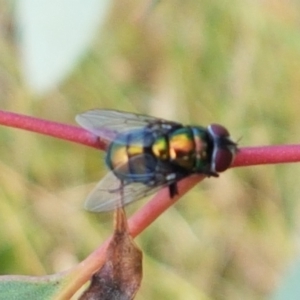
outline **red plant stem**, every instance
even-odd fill
[[[272,164],[300,162],[300,145],[273,145],[275,146],[270,146],[250,147],[240,148],[238,153],[232,166],[233,167],[249,166],[253,165]]]
[[[165,211],[176,202],[195,185],[206,177],[202,175],[195,175],[182,180],[178,184],[178,188],[179,194],[172,198],[170,198],[169,191],[167,187],[161,190],[149,201],[128,220],[128,224],[130,235],[134,238],[150,225],[157,218]]]
[[[13,127],[38,133],[74,142],[95,148],[104,150],[106,146],[105,142],[100,140],[99,138],[85,130],[79,127],[73,126],[45,120],[37,118],[0,110],[0,124],[6,126]]]

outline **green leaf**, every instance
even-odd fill
[[[65,279],[56,275],[54,276],[35,277],[29,276],[4,276],[0,277],[0,300],[8,300],[6,299],[14,300],[29,299],[42,300],[53,299],[61,288],[62,284],[66,282],[61,279]]]

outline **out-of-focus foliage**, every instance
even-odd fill
[[[18,32],[18,44],[20,51],[20,60],[22,68],[23,79],[33,91],[42,94],[56,87],[71,72],[73,67],[81,57],[89,46],[97,28],[104,22],[109,5],[109,1],[105,0],[88,0],[83,2],[79,1],[61,0],[44,1],[28,0],[17,0],[15,8],[16,12],[14,22]]]
[[[300,49],[300,5],[294,1],[161,1],[155,5],[150,1],[116,1],[104,26],[98,30],[98,38],[70,77],[57,89],[40,98],[31,95],[21,80],[18,49],[15,42],[17,33],[12,22],[13,7],[4,0],[0,0],[0,107],[4,109],[67,123],[73,123],[75,114],[95,107],[127,110],[150,114],[188,123],[203,124],[217,122],[225,125],[241,146],[283,143],[299,143]],[[287,264],[295,254],[295,233],[299,227],[299,201],[300,165],[264,166],[230,170],[217,179],[207,179],[161,217],[136,240],[144,255],[144,275],[141,289],[135,299],[264,299],[276,288]],[[100,179],[106,172],[102,154],[93,149],[14,129],[1,127],[0,132],[0,274],[22,274],[41,275],[67,269],[85,257],[112,232],[112,215],[93,215],[83,211],[82,206],[85,196],[92,187],[91,183]],[[143,203],[139,202],[127,209],[128,215]]]
[[[284,279],[280,285],[279,288],[276,289],[274,293],[270,299],[275,300],[296,299],[297,299],[298,296],[300,292],[299,282],[300,274],[300,266],[299,259],[293,261],[293,265],[290,266],[285,274]]]

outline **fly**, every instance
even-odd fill
[[[144,115],[112,110],[102,110],[96,109],[88,111],[76,116],[76,120],[82,127],[108,142],[108,146],[105,160],[110,171],[96,186],[86,200],[85,207],[88,211],[101,212],[113,210],[117,207],[131,203],[157,191],[163,187],[168,186],[171,199],[177,194],[177,181],[194,174],[202,174],[217,177],[219,173],[229,168],[237,151],[237,144],[230,139],[229,131],[220,124],[212,124],[206,127],[198,126],[186,126],[179,123]],[[120,200],[120,194],[122,188],[122,204]]]

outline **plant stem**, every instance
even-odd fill
[[[250,147],[240,148],[238,153],[232,166],[232,167],[236,167],[256,165],[274,164],[300,162],[300,145],[293,144],[295,145],[278,145],[268,146]]]
[[[81,144],[103,150],[107,149],[106,148],[106,143],[94,135],[83,129],[79,127],[59,123],[45,120],[37,118],[0,110],[0,124],[5,126],[17,128],[38,133],[69,141],[75,142]]]

